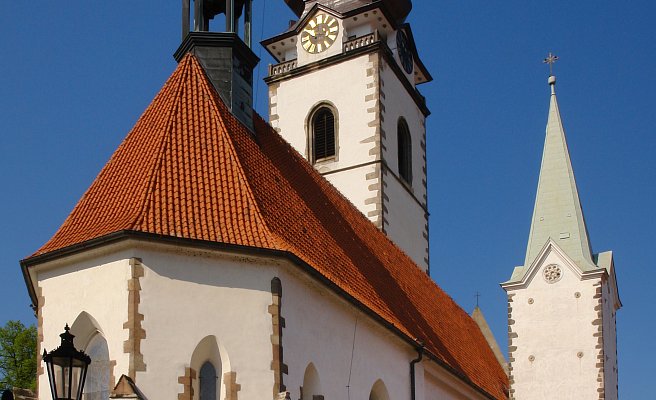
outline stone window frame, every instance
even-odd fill
[[[307,140],[306,145],[307,151],[306,158],[313,164],[320,164],[328,162],[334,162],[338,161],[339,147],[339,113],[337,107],[331,102],[326,100],[322,100],[311,107],[310,111],[307,116],[305,124],[306,128],[306,136]],[[332,113],[333,119],[334,152],[332,155],[324,156],[326,157],[317,158],[315,154],[315,132],[314,121],[316,116],[322,109],[326,109]]]

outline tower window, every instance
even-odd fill
[[[312,132],[311,133],[312,155],[312,162],[331,157],[334,157],[336,153],[335,126],[335,117],[333,111],[329,108],[325,106],[322,106],[317,109],[312,118],[311,123]]]
[[[400,118],[398,124],[397,130],[398,144],[398,166],[400,178],[410,185],[412,182],[412,148],[411,137],[408,126],[404,118]]]

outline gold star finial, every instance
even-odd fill
[[[549,76],[553,76],[553,64],[560,58],[550,52],[549,52],[548,56],[543,61],[543,63],[549,64],[549,69],[550,73]]]

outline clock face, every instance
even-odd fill
[[[397,49],[400,61],[406,73],[411,74],[413,70],[414,65],[412,52],[409,47],[407,36],[403,30],[398,30],[396,39],[397,43]]]
[[[335,18],[327,14],[319,13],[310,20],[304,28],[301,34],[301,43],[303,47],[308,53],[315,54],[319,53],[329,48],[336,40],[339,30],[339,24]]]

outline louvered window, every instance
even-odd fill
[[[408,126],[405,120],[401,118],[398,123],[397,132],[398,130],[398,165],[400,178],[409,184],[412,184],[412,150],[411,137]]]
[[[316,112],[312,120],[313,156],[313,161],[335,156],[336,149],[335,142],[335,118],[333,113],[328,107],[321,107]]]

